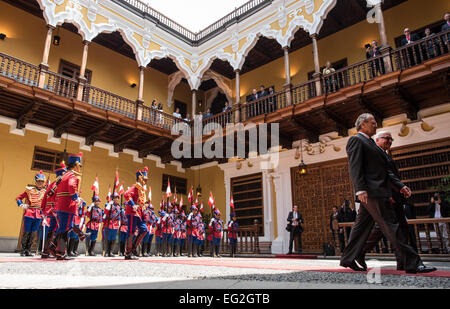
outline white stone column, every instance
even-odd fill
[[[314,81],[315,79],[316,93],[319,97],[322,93],[322,89],[320,79],[321,74],[320,71],[320,65],[318,49],[317,38],[317,34],[312,34],[311,36],[313,44],[313,48],[314,62],[315,72],[313,75]]]
[[[197,90],[192,90],[192,112],[193,118],[196,114],[197,100]]]
[[[291,210],[292,198],[290,172],[290,168],[285,168],[277,173],[271,174],[275,187],[276,202],[277,208],[277,227],[278,233],[277,238],[272,241],[272,254],[287,254],[289,247],[289,233],[285,229],[287,223],[287,219],[288,215]]]
[[[286,85],[290,85],[291,83],[290,66],[289,52],[289,48],[290,47],[287,46],[283,47],[284,55],[285,72],[286,76]]]
[[[141,66],[139,68],[140,71],[139,76],[139,86],[138,97],[138,101],[143,103],[144,101],[143,99],[144,85],[145,67]]]
[[[262,171],[263,179],[263,190],[264,212],[264,222],[259,222],[260,224],[264,224],[264,236],[262,239],[260,236],[260,240],[267,241],[273,241],[273,230],[274,232],[273,223],[273,217],[272,210],[273,206],[272,201],[272,178],[266,169]]]

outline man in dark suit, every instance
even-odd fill
[[[441,199],[441,198],[438,192],[431,198],[431,202],[427,210],[430,218],[435,218],[437,219],[450,217],[450,207],[446,201]],[[447,230],[447,223],[439,223],[438,225],[444,245],[444,247],[447,252],[450,252],[450,243]]]
[[[255,88],[254,90],[253,88],[252,95],[249,97],[248,102],[252,102],[257,100],[261,97],[260,96]]]
[[[414,226],[408,226],[406,213],[404,205],[406,204],[406,199],[393,187],[392,193],[392,197],[395,202],[394,209],[399,226],[399,232],[403,233],[403,237],[407,240],[412,248],[417,252],[417,248],[415,240],[414,230]],[[393,141],[394,141],[390,132],[386,131],[381,131],[376,134],[375,140],[378,147],[383,150],[386,154],[389,166],[395,176],[400,180],[400,173],[396,164],[390,155],[386,153],[390,151]],[[371,251],[383,237],[383,234],[378,225],[375,225],[368,239],[361,255],[357,260],[358,263],[365,265],[364,257],[366,253]],[[399,255],[396,253],[397,261],[397,270],[404,270],[403,261],[399,259]],[[409,216],[412,216],[409,206],[407,210]],[[410,232],[410,227],[413,227],[412,236]]]
[[[381,75],[385,74],[384,63],[382,58],[378,58],[371,62],[372,75],[375,77],[379,72]],[[375,58],[382,55],[379,47],[377,41],[373,40],[371,46],[366,49],[366,59]]]
[[[430,272],[437,269],[423,265],[417,253],[407,244],[407,240],[403,237],[403,233],[399,232],[399,226],[392,203],[392,185],[406,198],[411,197],[411,190],[400,181],[392,172],[386,155],[375,143],[371,137],[376,133],[377,123],[373,115],[369,114],[360,115],[356,122],[357,135],[350,138],[346,148],[349,160],[349,169],[351,178],[358,200],[361,205],[347,245],[340,260],[340,266],[348,267],[356,271],[364,271],[365,269],[358,266],[357,261],[370,234],[375,222],[379,225],[381,230],[397,252],[402,260],[407,273],[419,273]]]
[[[261,85],[260,88],[259,98],[262,98],[268,95],[268,92],[266,90],[264,85]]]
[[[407,48],[407,55],[409,62],[409,66],[413,66],[420,63],[421,61],[420,57],[419,46],[413,46],[415,47],[411,47]],[[404,32],[405,37],[403,38],[401,42],[401,46],[405,46],[413,43],[420,40],[419,36],[416,34],[411,34],[410,29],[406,28]]]
[[[298,237],[298,246],[297,250],[299,254],[302,252],[302,244],[301,233],[303,232],[303,228],[301,224],[303,223],[302,215],[301,214],[298,210],[298,206],[294,205],[293,209],[294,210],[289,213],[287,221],[289,221],[290,231],[289,252],[288,254],[292,254],[293,247],[293,243],[295,239],[295,237]]]
[[[449,30],[450,30],[450,12],[446,12],[448,13],[445,13],[444,17],[445,23],[442,25],[441,30],[443,32]]]

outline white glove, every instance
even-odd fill
[[[27,209],[29,208],[29,205],[24,203],[20,205],[22,206],[21,207],[26,210]]]

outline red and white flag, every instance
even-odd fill
[[[209,206],[213,209],[215,208],[215,203],[214,198],[212,192],[210,192],[210,194],[208,202]]]
[[[190,204],[192,204],[193,196],[193,187],[192,185],[188,195],[188,200]]]
[[[203,212],[203,199],[201,202],[200,208],[200,212]]]
[[[168,178],[168,183],[166,191],[166,198],[168,198],[172,195],[170,185],[170,181]]]
[[[108,203],[111,202],[112,199],[111,198],[112,196],[111,187],[109,186],[107,198],[107,201]]]
[[[114,192],[116,192],[116,191],[119,187],[120,183],[119,182],[119,175],[117,170],[115,176]]]
[[[234,207],[234,200],[232,195],[231,198],[230,203],[230,207],[234,213],[235,210]]]
[[[183,197],[181,196],[179,205],[180,209],[182,208],[183,204]]]
[[[100,195],[99,194],[99,186],[98,177],[96,177],[94,182],[91,188],[95,193],[96,196]]]
[[[119,189],[118,193],[119,195],[123,195],[124,194],[124,190],[123,183],[122,183]]]
[[[151,203],[152,200],[152,196],[151,187],[149,184],[149,189],[148,198]]]

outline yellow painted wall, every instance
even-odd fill
[[[349,65],[366,60],[364,45],[374,40],[380,41],[378,26],[377,24],[370,24],[365,20],[363,21],[318,41],[319,59],[321,66],[324,66],[327,60],[334,62],[342,59],[347,58]],[[419,28],[442,19],[444,14],[449,9],[447,0],[435,0],[424,3],[422,0],[409,0],[401,4],[384,12],[386,32],[390,46],[395,47],[394,39],[403,33],[404,28],[408,27],[412,30]],[[285,83],[284,58],[282,57],[246,74],[241,75],[241,101],[242,103],[255,87],[259,92],[259,87],[262,83],[267,87],[274,84],[278,92]],[[296,85],[307,81],[307,73],[315,70],[314,66],[312,44],[289,54],[290,56],[290,63],[292,84]],[[235,79],[232,83],[233,93],[235,93]]]
[[[33,155],[35,146],[62,152],[64,148],[64,142],[60,145],[47,142],[48,135],[28,130],[24,136],[9,134],[9,126],[0,123],[0,143],[8,146],[0,148],[0,200],[2,207],[2,216],[0,216],[0,237],[18,237],[22,215],[22,210],[15,204],[15,198],[24,191],[26,185],[34,183],[34,176],[38,171],[31,170]],[[84,166],[81,196],[90,203],[92,195],[91,186],[96,176],[98,176],[100,185],[100,196],[105,202],[109,186],[113,186],[115,170],[118,167],[121,183],[123,180],[125,189],[135,183],[135,172],[145,166],[149,166],[149,183],[152,189],[152,201],[156,210],[159,210],[159,204],[163,195],[162,188],[162,173],[188,179],[188,187],[192,186],[192,174],[187,169],[185,174],[178,172],[176,166],[166,164],[164,169],[157,168],[154,161],[146,160],[141,164],[133,161],[132,155],[121,153],[118,158],[108,156],[108,150],[92,146],[92,151],[83,151],[84,157]],[[73,153],[79,153],[79,143],[68,140],[67,151]],[[214,189],[220,191],[218,179]],[[183,199],[187,204],[187,196],[183,194]],[[51,180],[56,179],[52,173]]]
[[[0,52],[7,54],[38,66],[42,60],[45,38],[48,31],[44,20],[12,6],[4,2],[0,2],[0,33],[5,33],[8,38],[4,41],[0,41]],[[136,60],[124,56],[100,45],[95,43],[90,43],[88,51],[87,69],[93,71],[91,85],[135,101],[138,96],[138,87],[133,88],[129,87],[133,83],[139,84],[139,69]],[[58,72],[61,58],[80,66],[83,52],[82,37],[58,26],[58,30],[54,30],[54,35],[59,31],[61,42],[60,46],[51,45],[48,63],[51,71]],[[167,105],[168,76],[165,74],[151,68],[146,68],[144,79],[144,100],[146,105],[150,105],[153,98],[163,102],[164,110],[169,113],[173,112]]]

